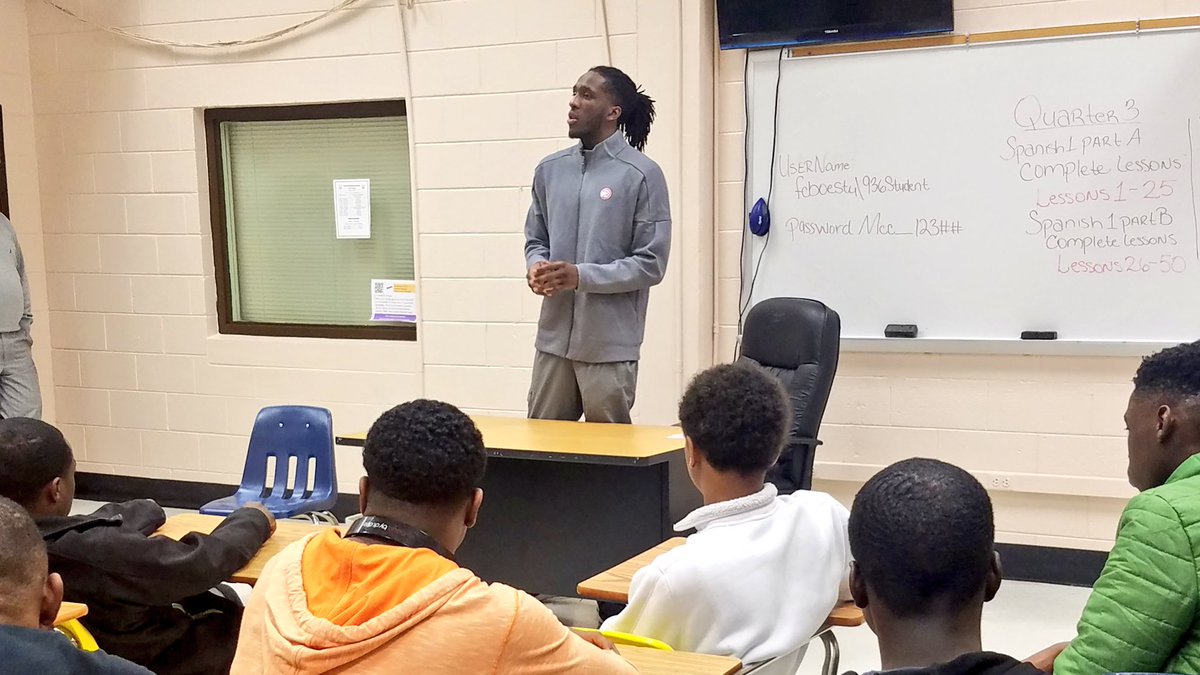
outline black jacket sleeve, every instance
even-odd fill
[[[126,603],[159,606],[167,605],[206,591],[221,582],[246,565],[271,535],[266,515],[254,509],[240,509],[229,516],[209,535],[190,533],[178,541],[162,536],[146,536],[148,510],[141,501],[110,505],[124,519],[121,526],[88,529],[66,533],[53,546],[53,555],[87,565],[104,575],[109,583],[108,596]]]
[[[166,518],[164,510],[154,501],[150,499],[140,499],[119,503],[110,503],[103,506],[93,512],[91,516],[109,518],[118,516],[122,518],[123,526],[131,528],[147,536],[152,534],[164,525]]]

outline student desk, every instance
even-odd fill
[[[735,658],[683,652],[669,652],[647,648],[618,645],[618,652],[636,667],[639,673],[646,675],[731,675],[741,670],[741,662]]]
[[[580,597],[623,604],[628,603],[628,594],[633,575],[660,555],[685,543],[687,538],[675,537],[661,543],[630,558],[579,583],[576,590]]]
[[[312,533],[331,526],[282,519],[277,521],[276,531],[246,566],[231,577],[231,581],[254,585],[259,578],[266,563],[290,544]],[[224,519],[223,517],[188,513],[170,517],[154,534],[178,540],[193,532],[205,534],[211,533]]]
[[[688,476],[684,463],[682,434],[678,427],[585,423],[482,416],[471,416],[481,431],[489,458],[484,484],[485,498],[478,522],[457,554],[458,561],[485,580],[502,582],[532,593],[573,596],[578,581],[671,537],[673,524],[702,503]],[[339,445],[362,446],[365,434],[339,435]]]
[[[630,584],[634,574],[660,555],[685,543],[686,538],[676,536],[578,584],[577,592],[580,597],[627,604]],[[835,627],[856,627],[866,622],[862,611],[851,602],[844,602],[834,607],[818,634],[825,646],[826,658],[823,673],[834,674],[838,672],[840,656],[837,640],[830,628]]]

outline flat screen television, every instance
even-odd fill
[[[948,32],[953,31],[953,0],[716,0],[721,49],[734,49],[793,45],[824,42],[880,39]]]

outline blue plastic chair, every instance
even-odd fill
[[[298,515],[331,509],[338,499],[331,412],[327,409],[307,406],[274,406],[264,408],[258,413],[251,435],[240,487],[234,495],[208,503],[199,510],[203,514],[226,516],[250,502],[261,502],[276,518],[290,518]],[[271,486],[267,486],[268,460],[275,457],[274,480]],[[314,472],[313,490],[307,491],[310,470]]]

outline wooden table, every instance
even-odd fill
[[[632,646],[618,646],[619,653],[634,665],[640,673],[652,675],[731,675],[741,670],[742,663],[735,658],[683,652],[672,652]]]
[[[689,480],[683,458],[683,438],[679,427],[587,423],[484,416],[472,416],[482,435],[490,459],[483,484],[485,496],[479,520],[456,555],[458,561],[487,581],[499,581],[530,592],[566,596],[573,595],[578,581],[673,536],[673,524],[701,505],[701,497]],[[362,446],[366,434],[339,435],[336,440],[340,445]]]
[[[580,597],[623,604],[627,603],[630,584],[635,573],[649,564],[660,555],[685,543],[686,537],[674,537],[619,564],[579,583],[576,590]]]
[[[473,415],[472,419],[481,432],[490,457],[635,465],[656,463],[683,449],[684,441],[680,427],[640,425],[606,424]],[[359,432],[336,437],[336,444],[362,447],[366,434]]]
[[[276,531],[249,563],[231,577],[231,581],[254,585],[259,578],[266,563],[290,544],[314,532],[318,532],[331,526],[287,520],[278,520]],[[170,517],[154,534],[178,540],[193,532],[205,534],[211,533],[225,518],[214,516],[188,513]]]
[[[580,597],[619,603],[627,603],[630,584],[634,574],[659,556],[685,543],[686,537],[674,537],[578,584],[577,592]],[[864,624],[863,612],[851,602],[842,602],[833,609],[826,622],[826,626],[854,627]]]
[[[53,625],[58,626],[72,620],[78,619],[88,614],[88,608],[86,604],[73,602],[69,602],[63,601],[61,605]]]
[[[619,564],[579,583],[576,590],[581,597],[627,604],[630,584],[634,574],[659,556],[685,543],[685,537],[674,537],[638,554]],[[840,649],[831,627],[854,627],[863,625],[865,621],[862,611],[851,602],[843,602],[834,607],[817,634],[824,644],[826,656],[822,672],[826,675],[834,675],[839,671]]]

